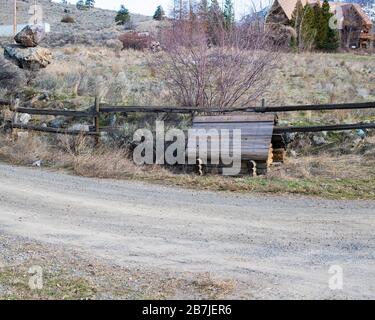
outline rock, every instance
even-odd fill
[[[24,139],[28,138],[29,134],[27,131],[18,131],[17,134],[17,138],[20,139]]]
[[[28,25],[17,34],[14,39],[17,43],[25,47],[34,47],[38,46],[41,41],[42,41],[45,35],[45,32],[43,26],[37,25]]]
[[[288,144],[294,141],[295,141],[296,137],[296,133],[286,133],[284,139],[285,137],[285,142]]]
[[[369,95],[370,94],[368,89],[364,88],[358,88],[357,91],[358,96],[362,97],[363,98],[367,98]]]
[[[15,66],[11,61],[7,60],[2,56],[0,56],[0,88],[10,89],[16,91],[20,88],[21,88],[26,84],[26,80],[25,71],[22,70]]]
[[[65,121],[63,118],[57,118],[53,120],[48,123],[49,126],[53,128],[60,128],[64,125]]]
[[[73,131],[77,131],[88,132],[90,131],[90,129],[89,125],[81,124],[75,124],[70,127],[69,126],[69,130]]]
[[[366,136],[366,132],[362,129],[357,129],[356,132],[356,136],[362,139],[364,139]]]
[[[150,50],[154,53],[160,52],[161,51],[161,47],[160,42],[154,41],[152,41],[150,45]]]
[[[42,68],[46,68],[50,64],[52,60],[52,54],[50,50],[43,48],[24,48],[18,45],[12,45],[4,47],[4,53],[5,57],[11,60],[19,67],[23,69],[27,69],[29,70],[36,71]]]
[[[291,150],[290,153],[291,156],[295,158],[296,156],[297,158],[297,154],[295,150]]]
[[[36,161],[31,165],[34,167],[41,167],[43,163],[43,161],[42,160],[38,160]]]
[[[320,146],[326,144],[326,139],[325,141],[324,137],[315,135],[312,138],[313,142],[316,146]]]
[[[113,127],[116,126],[117,118],[116,114],[111,114],[109,117],[109,126]]]
[[[26,113],[25,113],[21,115],[19,119],[21,123],[21,124],[26,125],[28,124],[31,119],[31,115]]]

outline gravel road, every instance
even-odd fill
[[[334,201],[311,198],[253,195],[241,195],[189,190],[129,181],[91,179],[43,170],[9,166],[0,164],[0,233],[53,245],[60,245],[121,266],[147,268],[183,273],[208,273],[216,278],[233,280],[237,286],[231,297],[264,299],[297,298],[375,298],[375,202],[355,201]],[[331,275],[328,271],[331,265],[339,265],[343,271],[343,290],[331,290],[328,285]]]

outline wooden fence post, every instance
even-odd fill
[[[11,134],[13,137],[14,133],[13,125],[18,123],[18,116],[17,109],[19,108],[20,100],[18,98],[12,103],[11,107],[11,111],[13,111],[12,120]]]
[[[95,98],[95,113],[96,113],[94,118],[94,122],[95,132],[96,133],[95,138],[95,142],[97,146],[99,143],[100,125],[100,99],[97,95]]]

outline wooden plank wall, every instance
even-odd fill
[[[207,130],[214,129],[218,130],[225,129],[229,130],[231,133],[235,129],[241,129],[241,144],[231,144],[234,149],[239,148],[241,152],[241,156],[242,160],[267,162],[269,158],[270,149],[274,125],[275,116],[271,114],[266,114],[262,115],[256,114],[253,115],[246,114],[242,115],[211,116],[195,117],[193,121],[193,129],[203,129]],[[210,159],[210,151],[218,151],[211,148],[210,142],[208,145],[208,156]],[[199,148],[199,139],[197,142],[197,148]],[[188,149],[187,151],[189,155],[192,152]]]

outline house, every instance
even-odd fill
[[[359,4],[338,2],[329,2],[331,11],[337,18],[336,26],[340,32],[341,44],[343,48],[369,48],[373,46],[375,38],[372,30],[373,28],[373,24],[370,18],[368,17]],[[272,31],[283,32],[287,26],[290,26],[291,19],[298,0],[275,0],[272,5],[265,20],[267,28]],[[314,6],[322,3],[318,0],[301,0],[303,7],[307,4]]]

